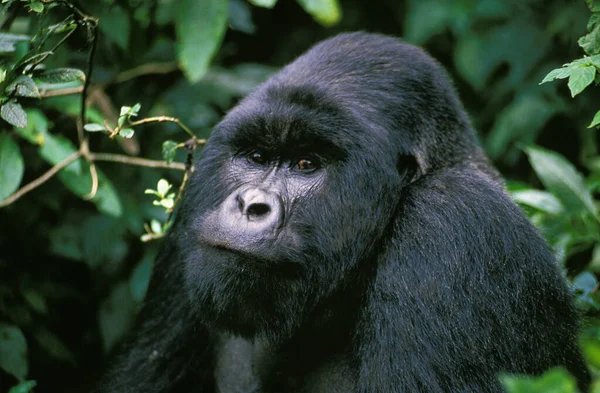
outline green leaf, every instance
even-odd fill
[[[48,314],[48,309],[47,305],[46,300],[39,291],[34,289],[30,288],[28,289],[24,289],[21,293],[23,297],[31,308],[37,312],[41,314]]]
[[[572,97],[573,97],[580,93],[589,85],[593,82],[596,72],[596,67],[592,66],[584,66],[573,69],[569,78],[568,85],[571,92]]]
[[[593,30],[588,34],[580,38],[578,41],[579,46],[583,48],[585,52],[589,55],[595,55],[600,53],[600,24],[595,26]]]
[[[175,158],[178,145],[177,143],[173,141],[167,140],[162,145],[162,155],[165,160],[167,163],[171,163]]]
[[[28,5],[31,10],[35,12],[40,13],[44,11],[44,6],[41,2],[37,1],[33,1]]]
[[[556,368],[545,372],[541,377],[537,377],[522,375],[501,375],[500,380],[507,393],[577,393],[577,389],[575,380],[568,372],[561,368]]]
[[[33,388],[37,386],[37,382],[35,381],[24,381],[14,386],[10,389],[8,393],[27,393],[32,392]]]
[[[131,138],[134,134],[135,133],[133,129],[129,128],[127,128],[120,130],[119,133],[120,136],[127,139]]]
[[[564,209],[560,201],[553,195],[547,192],[532,189],[528,190],[518,191],[511,193],[513,200],[518,203],[532,207],[550,214],[559,214],[563,213]]]
[[[99,124],[95,123],[89,123],[84,126],[84,129],[89,132],[107,132],[107,131],[104,125]]]
[[[247,34],[254,34],[256,30],[256,26],[254,24],[252,20],[251,8],[245,1],[241,0],[229,0],[228,23],[231,29],[243,32]]]
[[[0,117],[10,124],[17,127],[25,127],[27,124],[27,115],[21,105],[14,100],[10,100],[4,104],[0,107]]]
[[[589,128],[596,127],[594,126],[600,125],[600,111],[598,111],[595,115],[591,123],[588,127]]]
[[[86,197],[91,190],[92,181],[90,171],[89,164],[80,158],[69,165],[64,169],[59,172],[58,177],[72,192],[81,197]],[[96,195],[91,200],[96,206],[100,212],[111,216],[118,217],[122,215],[122,206],[119,198],[112,184],[99,168],[97,168],[98,178],[98,189]],[[40,155],[51,164],[55,165],[76,151],[76,149],[72,142],[61,136],[56,136],[49,134],[44,145],[40,149]]]
[[[535,146],[531,146],[524,149],[534,170],[546,188],[559,199],[570,215],[576,216],[587,211],[588,213],[597,218],[597,210],[590,192],[585,185],[583,177],[570,162],[556,152],[551,151]]]
[[[45,141],[45,137],[48,132],[49,122],[44,113],[36,109],[26,109],[27,117],[27,126],[22,128],[15,126],[15,130],[18,135],[32,143],[38,145],[43,145]]]
[[[0,136],[0,200],[4,200],[17,190],[22,180],[24,169],[24,161],[17,143],[6,133],[2,133]]]
[[[177,48],[179,63],[189,81],[196,82],[200,80],[207,71],[211,60],[219,48],[225,33],[227,26],[229,4],[227,0],[177,0],[176,7],[175,23],[176,21]]]
[[[152,219],[150,225],[150,227],[153,233],[161,233],[163,232],[162,225],[158,220],[154,219]]]
[[[155,253],[151,252],[145,254],[141,262],[137,265],[133,271],[129,281],[130,291],[133,298],[136,302],[141,302],[144,298],[150,281]]]
[[[127,50],[131,29],[129,17],[124,9],[118,5],[114,5],[109,7],[102,7],[102,12],[98,15],[101,22],[99,25],[99,29],[112,41],[120,48],[123,50]]]
[[[100,307],[98,316],[102,341],[105,352],[108,352],[125,334],[133,324],[135,315],[135,303],[132,298],[129,288],[126,282],[121,282],[115,286],[108,298],[104,301]]]
[[[16,49],[15,44],[22,41],[27,41],[30,37],[25,35],[21,35],[8,33],[0,33],[0,53],[14,52]]]
[[[4,323],[0,323],[0,366],[4,371],[22,381],[26,376],[28,372],[27,345],[26,339],[20,329],[16,326]]]
[[[7,86],[5,90],[7,94],[14,94],[15,96],[37,98],[41,98],[38,88],[32,78],[26,75],[20,75],[11,83]]]
[[[56,359],[61,360],[67,361],[74,362],[75,356],[67,346],[63,343],[61,339],[52,332],[44,328],[40,328],[35,334],[34,336],[39,345],[49,354]]]
[[[269,8],[273,8],[276,4],[278,0],[249,0],[250,3],[256,6],[260,7]]]
[[[552,81],[556,79],[562,79],[566,78],[570,76],[573,70],[572,68],[568,67],[563,67],[561,68],[555,69],[548,73],[540,83],[541,84]]]
[[[36,74],[36,78],[45,83],[52,84],[66,83],[70,82],[79,81],[85,81],[86,77],[84,72],[78,69],[70,68],[58,68],[55,69],[44,71],[37,75]]]
[[[303,7],[305,11],[312,15],[315,20],[324,26],[329,27],[339,22],[342,15],[340,6],[337,0],[296,0]]]
[[[172,185],[168,183],[168,181],[164,179],[160,179],[158,182],[157,186],[157,190],[160,195],[164,197],[170,189],[172,186]]]

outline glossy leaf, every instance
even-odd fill
[[[588,127],[589,128],[591,128],[600,125],[600,111],[597,111],[592,121]]]
[[[273,8],[276,4],[278,0],[249,0],[251,4],[252,4],[259,7],[269,8]]]
[[[95,123],[89,123],[84,126],[84,129],[89,132],[107,132],[107,131],[104,125],[99,124]]]
[[[24,171],[24,161],[17,143],[6,133],[0,133],[0,200],[4,200],[17,190],[21,182]]]
[[[586,212],[597,218],[597,211],[591,194],[585,185],[583,177],[575,168],[571,163],[558,153],[534,146],[525,149],[530,162],[539,178],[546,188],[559,199],[566,209],[568,214],[577,215]]]
[[[229,4],[227,0],[178,0],[176,13],[175,17],[179,64],[187,78],[192,82],[197,82],[204,76],[213,57],[219,48],[225,33],[227,26]]]
[[[16,96],[21,97],[40,98],[40,94],[38,89],[35,83],[32,78],[26,75],[20,75],[11,83],[7,86],[5,90],[7,94],[12,94]]]
[[[513,192],[511,195],[514,201],[537,209],[552,214],[561,214],[564,210],[564,209],[560,201],[553,195],[547,192],[531,189],[533,190],[526,190]]]

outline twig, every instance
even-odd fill
[[[173,169],[183,171],[187,170],[185,164],[177,162],[168,163],[165,161],[145,159],[144,158],[132,157],[124,155],[108,153],[90,153],[90,158],[95,161],[103,161],[120,163],[139,166],[153,168],[160,168]]]
[[[78,94],[83,92],[83,86],[77,86],[79,87],[68,88],[56,90],[47,90],[49,91],[41,90],[39,95],[43,98],[68,95],[74,94]]]
[[[94,160],[92,160],[89,156],[89,152],[87,156],[88,157],[88,161],[90,166],[90,171],[92,182],[92,186],[90,191],[87,195],[82,198],[86,200],[90,200],[95,197],[98,190],[98,182],[99,184],[97,169]]]
[[[142,119],[138,121],[132,122],[130,124],[131,127],[143,124],[152,123],[171,122],[176,124],[186,132],[190,137],[194,139],[197,144],[202,144],[206,143],[206,139],[198,139],[190,129],[181,122],[178,118],[166,116],[158,116],[152,117]]]
[[[0,201],[0,208],[4,207],[13,203],[21,197],[27,193],[38,187],[42,184],[47,181],[57,173],[64,168],[77,159],[82,155],[81,151],[77,151],[60,162],[52,167],[52,168],[39,177],[18,190],[13,194],[4,200]]]
[[[132,69],[127,70],[122,72],[117,75],[111,83],[122,83],[129,80],[145,75],[154,74],[164,74],[172,72],[178,70],[178,66],[176,62],[158,62],[156,63],[150,63],[141,65]]]

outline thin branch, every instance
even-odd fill
[[[43,98],[68,95],[83,93],[83,86],[79,86],[77,87],[68,88],[56,90],[40,90],[40,96]]]
[[[176,62],[158,62],[156,63],[150,63],[141,65],[132,69],[127,70],[122,72],[117,75],[111,83],[118,84],[141,76],[155,74],[165,74],[179,70]]]
[[[195,140],[197,144],[202,144],[206,143],[206,139],[198,139],[190,129],[181,122],[178,118],[166,116],[157,116],[155,117],[151,117],[142,119],[138,121],[132,122],[128,125],[132,127],[143,124],[152,123],[171,122],[176,124],[186,132],[189,136]]]
[[[165,161],[153,160],[117,154],[107,153],[90,153],[91,160],[96,161],[103,161],[120,163],[139,166],[153,168],[160,168],[173,169],[183,171],[187,170],[185,164],[177,162],[168,163]]]
[[[82,155],[81,151],[77,151],[60,162],[54,166],[49,170],[45,173],[39,177],[18,190],[13,194],[4,200],[0,201],[0,208],[7,206],[13,203],[21,197],[27,193],[33,190],[41,185],[47,181],[61,170],[77,159]]]

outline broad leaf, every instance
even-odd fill
[[[584,66],[573,69],[569,78],[568,85],[571,92],[572,97],[574,97],[578,94],[582,92],[585,88],[593,82],[596,72],[596,66]]]
[[[17,190],[22,180],[24,169],[24,162],[18,144],[6,133],[0,133],[0,200],[4,200]]]
[[[32,392],[35,387],[37,386],[37,382],[35,381],[24,381],[14,386],[7,392],[10,393],[28,393]]]
[[[16,50],[15,45],[16,43],[29,40],[29,36],[24,35],[20,35],[8,33],[0,33],[0,53],[5,52],[13,52]]]
[[[58,173],[58,177],[72,192],[81,197],[86,197],[91,190],[92,182],[89,165],[86,161],[80,158]],[[97,205],[98,210],[105,214],[117,217],[122,214],[122,208],[120,200],[112,184],[99,168],[97,168],[98,176],[98,189],[95,197],[90,200]],[[67,139],[61,136],[48,135],[46,142],[40,150],[40,155],[51,164],[55,165],[76,151],[75,146]]]
[[[45,83],[52,84],[66,83],[76,81],[85,81],[86,77],[84,72],[78,69],[70,68],[59,68],[41,72],[40,74],[36,75],[36,78]]]
[[[567,66],[563,66],[562,68],[555,69],[549,72],[540,83],[541,84],[552,81],[556,79],[563,79],[568,78],[571,74],[573,70],[572,68]]]
[[[584,50],[588,55],[596,55],[600,53],[600,25],[596,25],[592,31],[588,34],[582,37],[578,41],[578,43]]]
[[[177,11],[175,17],[179,63],[188,80],[195,82],[199,81],[207,71],[211,60],[219,48],[225,33],[227,26],[229,4],[227,0],[178,0],[176,7]]]
[[[557,153],[536,146],[532,146],[525,149],[531,164],[544,186],[560,200],[568,213],[572,215],[577,215],[586,211],[596,217],[598,217],[596,208],[590,192],[586,187],[582,176],[569,161]]]
[[[48,120],[42,111],[35,109],[26,110],[27,116],[27,126],[22,128],[18,127],[14,127],[17,134],[31,143],[38,145],[43,145],[45,141],[45,137],[48,132],[49,122]]]
[[[501,375],[500,379],[507,393],[576,393],[578,392],[575,380],[568,372],[560,368],[556,368],[548,371],[539,377],[520,375]]]
[[[303,7],[305,11],[312,15],[315,20],[324,26],[331,26],[339,22],[342,15],[340,6],[337,0],[296,0]]]
[[[104,125],[99,124],[95,123],[89,123],[84,126],[84,130],[88,131],[89,132],[107,132],[107,131]]]
[[[3,104],[0,108],[0,117],[10,124],[17,127],[25,127],[27,124],[27,117],[26,113],[20,104],[15,101],[17,100],[12,100]]]
[[[25,337],[18,327],[4,323],[0,323],[0,367],[9,374],[20,380],[24,379],[28,373],[27,344]]]
[[[553,195],[547,192],[532,189],[528,190],[518,191],[511,193],[513,200],[524,205],[526,205],[551,214],[558,214],[563,213],[564,209],[560,201]]]
[[[5,90],[7,94],[13,94],[20,97],[41,98],[38,88],[32,78],[26,75],[20,75],[11,83],[7,86]]]

